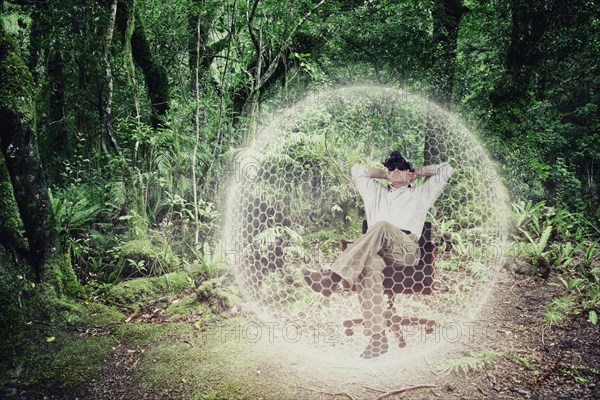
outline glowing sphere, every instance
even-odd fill
[[[278,113],[258,129],[253,143],[233,155],[233,172],[226,187],[224,241],[239,287],[247,302],[263,321],[278,325],[290,341],[300,341],[322,350],[335,350],[357,355],[368,340],[361,333],[361,323],[352,325],[347,322],[361,317],[361,308],[355,292],[340,290],[328,298],[312,291],[302,277],[302,269],[323,270],[342,253],[340,241],[359,238],[364,214],[362,200],[351,179],[350,168],[357,164],[380,168],[382,160],[393,150],[398,150],[416,166],[448,162],[454,167],[454,173],[429,214],[434,248],[425,250],[435,256],[433,283],[424,293],[399,294],[394,297],[392,313],[405,341],[403,351],[434,349],[439,342],[449,343],[458,334],[464,335],[477,319],[477,311],[488,295],[500,263],[507,231],[507,196],[493,163],[477,137],[454,116],[426,99],[396,88],[361,86],[343,88],[314,94]],[[391,278],[394,284],[411,288],[423,283],[423,272],[415,269]],[[409,323],[411,316],[435,321],[435,327]],[[392,346],[397,335],[391,325],[389,337]]]

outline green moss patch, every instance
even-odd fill
[[[241,329],[249,322],[242,318],[237,317],[224,320],[204,331],[195,328],[184,338],[182,334],[177,342],[162,341],[146,350],[132,381],[141,387],[150,387],[177,393],[179,398],[186,398],[196,400],[223,399],[285,399],[300,398],[289,376],[281,371],[283,366],[272,362],[271,358],[263,354],[264,347],[259,347],[247,340],[242,340],[234,334],[235,329]]]
[[[78,281],[71,263],[70,256],[66,253],[64,253],[55,257],[51,260],[47,262],[44,268],[44,272],[42,278],[42,282],[51,286],[56,292],[59,298],[72,297],[81,293],[81,287]]]
[[[212,310],[206,304],[202,302],[198,299],[197,295],[193,294],[182,297],[182,298],[172,302],[167,308],[167,312],[170,316],[174,316],[194,314],[203,315],[212,314]]]
[[[210,279],[204,282],[198,287],[197,292],[198,300],[204,303],[213,313],[218,314],[222,312],[230,310],[234,305],[240,303],[240,299],[234,288],[226,282],[226,276]]]
[[[108,302],[129,307],[135,308],[141,304],[146,304],[159,297],[177,293],[186,287],[190,287],[193,281],[185,272],[177,272],[175,273],[170,273],[160,277],[138,278],[122,282],[111,288],[107,293],[106,298]]]
[[[131,345],[146,345],[158,341],[165,341],[192,334],[195,328],[191,324],[175,323],[163,323],[159,324],[137,323],[130,323],[119,326],[114,333],[115,337],[120,340],[124,340]]]
[[[73,305],[73,309],[79,318],[78,323],[85,325],[97,326],[118,323],[123,320],[124,314],[115,308],[99,303],[86,301],[82,303],[77,303]]]
[[[72,388],[78,387],[96,377],[105,365],[106,361],[112,356],[112,347],[116,344],[113,340],[104,336],[77,336],[70,334],[58,334],[54,336],[48,336],[43,342],[39,343],[37,347],[25,361],[24,369],[28,374],[22,378],[22,383],[29,385],[50,384],[61,387]]]
[[[138,239],[127,242],[122,245],[119,254],[120,257],[116,274],[120,277],[153,276],[157,276],[180,270],[181,263],[169,244],[163,239],[145,239]]]

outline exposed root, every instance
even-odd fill
[[[393,395],[404,393],[408,391],[420,389],[425,388],[432,388],[436,386],[436,385],[429,384],[426,384],[422,385],[416,385],[412,386],[404,387],[387,392],[377,397],[375,400],[380,400],[384,399]]]

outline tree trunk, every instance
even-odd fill
[[[120,158],[122,158],[121,151],[115,136],[112,111],[113,83],[112,71],[110,63],[110,49],[112,41],[116,15],[118,7],[117,0],[113,0],[109,20],[109,24],[105,38],[104,49],[104,63],[107,86],[108,89],[103,111],[103,130],[111,144]]]
[[[456,60],[456,53],[458,34],[460,23],[464,10],[462,0],[437,0],[432,13],[433,21],[433,66],[432,70],[433,74],[431,96],[436,103],[450,110],[453,89]],[[439,122],[437,113],[429,113],[425,131],[424,165],[436,164],[445,161],[440,159],[440,154],[444,154],[444,150],[438,148],[444,141],[437,138],[446,133],[436,128]]]
[[[523,0],[511,0],[511,16],[512,24],[510,42],[505,59],[506,77],[495,91],[491,99],[495,109],[499,109],[512,105],[520,109],[520,102],[526,98],[530,87],[535,68],[541,58],[541,53],[538,43],[544,36],[548,22],[548,16],[542,0],[527,1]]]
[[[41,148],[45,150],[41,154],[43,165],[45,166],[46,176],[49,182],[60,182],[63,168],[62,162],[69,159],[69,153],[70,149],[69,140],[69,132],[67,131],[65,117],[65,100],[63,66],[63,58],[56,42],[50,52],[47,69],[49,94],[48,103],[48,116],[43,130],[38,130],[40,137]]]
[[[436,0],[432,14],[433,20],[433,61],[432,98],[439,104],[449,109],[454,85],[454,79],[457,42],[460,21],[462,17],[464,8],[462,0]]]
[[[132,11],[135,13],[135,28],[131,37],[131,48],[134,61],[142,70],[150,99],[152,108],[151,115],[151,123],[154,128],[158,127],[162,118],[168,109],[169,97],[169,86],[166,70],[160,65],[151,52],[140,15],[137,9]],[[117,16],[117,25],[124,38],[127,28],[127,23],[132,6],[131,1],[127,0],[119,0]]]
[[[0,23],[0,127],[0,149],[4,157],[28,243],[31,264],[39,280],[43,271],[44,264],[56,254],[57,233],[55,229],[55,220],[38,152],[34,124],[33,82],[28,68],[17,51],[17,47],[4,31]]]

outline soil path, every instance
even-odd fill
[[[600,329],[585,320],[585,316],[572,316],[565,325],[552,327],[543,323],[544,309],[551,300],[564,294],[561,286],[540,279],[518,275],[502,269],[492,296],[479,314],[476,331],[465,340],[425,356],[396,349],[377,360],[357,362],[351,356],[346,360],[330,360],[304,354],[303,348],[263,338],[259,340],[240,340],[240,326],[251,321],[251,316],[230,316],[213,326],[199,328],[192,323],[163,324],[167,329],[147,340],[116,339],[113,353],[102,373],[79,390],[66,393],[57,388],[44,388],[44,392],[33,390],[17,393],[10,398],[53,399],[191,399],[198,400],[221,399],[432,399],[600,399]],[[474,369],[467,373],[443,373],[438,368],[441,361],[464,357],[468,352],[492,349],[498,353],[492,364]],[[395,362],[410,355],[402,365]]]

